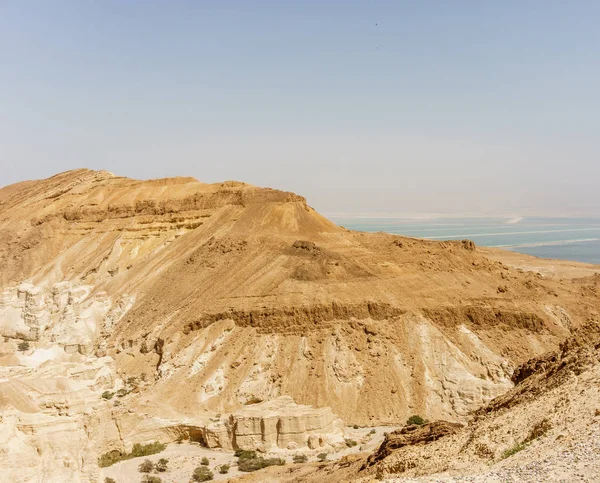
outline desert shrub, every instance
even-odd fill
[[[30,349],[30,345],[28,341],[21,341],[18,345],[18,350],[21,351],[26,351]]]
[[[357,430],[358,428],[359,430],[359,426],[355,424],[353,427],[353,429]]]
[[[532,441],[544,435],[551,429],[552,429],[552,425],[548,419],[544,418],[543,420],[534,425],[524,442],[527,443]]]
[[[293,458],[293,462],[298,464],[301,463],[305,463],[309,460],[308,459],[307,455],[302,454],[300,455],[294,455]]]
[[[406,422],[407,425],[422,425],[426,423],[426,420],[421,417],[422,416],[416,415],[412,415],[414,416],[409,417]]]
[[[127,379],[126,383],[131,386],[136,387],[137,387],[138,383],[138,378],[134,376],[127,378]]]
[[[100,456],[98,463],[100,467],[107,467],[112,465],[124,459],[129,459],[121,457],[124,456],[118,451],[110,451]]]
[[[142,477],[141,483],[162,483],[162,479],[159,477],[146,474],[143,478]]]
[[[168,459],[162,458],[160,459],[159,459],[155,466],[156,471],[159,472],[163,472],[167,471]]]
[[[128,391],[126,389],[122,388],[116,392],[117,397],[123,397],[128,394]]]
[[[231,465],[225,464],[224,464],[219,467],[219,473],[222,474],[226,474],[229,472],[230,466]]]
[[[352,447],[357,446],[358,443],[354,440],[353,440],[346,438],[345,441],[346,444],[348,448]]]
[[[278,458],[267,458],[260,457],[256,458],[246,458],[238,460],[238,469],[243,472],[251,472],[255,471],[271,466],[279,465],[280,466],[285,465],[285,460]]]
[[[113,478],[107,477],[104,479],[104,483],[116,483],[116,482]]]
[[[521,451],[527,447],[528,445],[525,443],[517,443],[517,444],[510,448],[506,450],[502,453],[501,459],[504,459],[509,457]]]
[[[317,459],[321,462],[324,462],[327,458],[328,454],[326,453],[321,453],[317,455]]]
[[[245,450],[237,449],[234,454],[236,458],[243,459],[255,459],[256,457],[256,452],[254,451]]]
[[[157,441],[144,445],[138,443],[134,444],[133,449],[132,447],[131,457],[149,456],[161,452],[166,449],[166,444],[161,443]]]
[[[474,453],[481,458],[492,459],[494,455],[493,451],[486,445],[482,443],[477,443],[474,449]]]
[[[106,400],[110,400],[114,395],[114,393],[109,391],[104,391],[101,396],[102,398]]]
[[[147,459],[140,464],[138,468],[139,472],[144,473],[150,473],[154,470],[155,466],[153,462]]]
[[[372,435],[376,433],[376,431],[377,430],[373,429],[369,432],[369,435]]]
[[[207,457],[203,457],[201,460],[201,465],[206,466],[210,465],[209,464],[209,459]]]
[[[100,456],[98,463],[100,467],[108,467],[118,462],[130,459],[136,457],[153,455],[163,451],[167,445],[157,442],[144,445],[137,443],[133,446],[131,453],[121,453],[115,450],[106,453]]]
[[[197,482],[202,482],[209,481],[213,479],[214,475],[206,466],[198,466],[194,471],[192,475],[192,481]]]

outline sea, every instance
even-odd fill
[[[582,262],[596,264],[600,264],[600,218],[516,217],[509,218],[493,217],[470,217],[458,218],[425,216],[421,217],[417,216],[404,218],[337,214],[328,216],[332,221],[349,229],[370,232],[382,232],[436,240],[451,240],[470,239],[480,246],[497,247],[539,257]]]

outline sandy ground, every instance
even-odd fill
[[[180,444],[170,444],[165,451],[155,455],[130,459],[102,469],[101,482],[106,477],[112,478],[118,483],[130,483],[141,481],[143,474],[139,472],[138,467],[144,460],[148,459],[154,463],[163,458],[169,459],[167,472],[153,474],[161,478],[163,483],[185,483],[189,482],[194,469],[201,465],[202,457],[206,457],[210,460],[209,469],[214,473],[214,481],[226,481],[231,478],[245,474],[237,470],[237,459],[232,452],[208,449],[197,444],[184,443]],[[358,442],[356,446],[346,448],[335,452],[322,449],[316,450],[305,449],[292,451],[282,450],[265,454],[264,457],[276,457],[285,459],[286,464],[293,464],[293,456],[299,454],[307,454],[309,462],[316,462],[318,453],[327,452],[329,461],[336,460],[350,454],[374,450],[382,441],[385,433],[398,428],[387,426],[356,428],[350,427],[345,428],[346,438]],[[230,465],[229,473],[221,475],[218,470],[220,466],[226,464]],[[376,430],[374,434],[370,434],[372,430]]]

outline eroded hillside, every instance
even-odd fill
[[[11,428],[2,435],[14,458],[32,458],[32,472],[70,472],[73,481],[97,481],[97,456],[111,449],[126,450],[138,439],[171,441],[183,435],[206,442],[219,433],[232,440],[229,414],[284,396],[315,409],[328,407],[347,424],[373,425],[396,424],[412,414],[455,421],[511,388],[514,366],[554,348],[576,328],[597,320],[600,304],[594,267],[571,264],[568,271],[552,271],[553,263],[479,249],[469,242],[436,242],[344,230],[317,214],[299,195],[235,182],[204,184],[190,178],[137,181],[102,172],[76,170],[44,180],[21,183],[0,189],[0,298],[1,367],[4,387],[0,407]],[[75,430],[81,440],[74,449],[57,430],[51,438],[39,436],[48,428],[62,423],[65,435]],[[117,403],[100,395],[123,390]],[[69,464],[54,470],[57,451]]]

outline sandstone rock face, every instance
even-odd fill
[[[249,406],[233,414],[230,419],[234,447],[247,450],[254,450],[267,451],[277,448],[286,449],[308,447],[312,449],[343,443],[343,422],[333,414],[330,408],[316,408],[295,404],[291,397],[283,396],[273,400]]]

